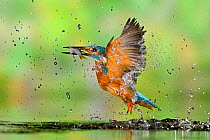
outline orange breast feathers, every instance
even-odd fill
[[[107,91],[114,95],[119,97],[123,99],[126,102],[132,103],[133,92],[124,82],[124,81],[120,75],[121,71],[117,68],[111,71],[108,69],[107,73],[104,73],[103,70],[105,66],[101,61],[95,61],[95,70],[98,81],[98,83],[102,89]],[[117,62],[116,60],[115,62]]]

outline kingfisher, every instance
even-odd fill
[[[143,56],[146,55],[146,47],[144,43],[143,35],[145,34],[144,27],[139,24],[136,20],[136,18],[131,19],[129,18],[126,23],[120,36],[120,37],[116,38],[115,40],[113,36],[106,47],[94,45],[90,46],[74,46],[62,47],[70,50],[62,53],[66,54],[77,55],[82,59],[83,59],[89,56],[95,59],[95,63],[94,70],[95,71],[99,86],[104,90],[109,92],[113,95],[119,97],[126,103],[128,108],[127,112],[131,113],[134,106],[138,104],[139,105],[150,109],[157,108],[157,106],[145,96],[143,94],[136,90],[135,86],[137,81],[137,78],[142,72],[145,68],[146,62],[146,58]]]

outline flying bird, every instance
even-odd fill
[[[95,64],[94,68],[98,81],[99,86],[104,90],[109,92],[114,95],[121,98],[127,105],[128,109],[127,112],[132,112],[133,106],[137,104],[148,108],[152,110],[154,108],[158,107],[145,96],[143,94],[136,90],[135,85],[137,81],[137,77],[141,74],[145,67],[146,63],[146,58],[143,56],[147,54],[146,53],[143,36],[146,31],[144,31],[144,26],[140,26],[134,17],[132,20],[129,17],[119,38],[118,36],[115,40],[113,36],[106,47],[93,45],[94,46],[74,46],[62,47],[70,50],[62,53],[66,54],[77,55],[82,59],[86,58],[86,55],[95,59]]]

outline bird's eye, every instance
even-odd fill
[[[92,48],[92,51],[95,52],[98,50],[96,48]]]

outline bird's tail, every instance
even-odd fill
[[[148,98],[141,93],[137,91],[136,92],[135,98],[136,98],[135,104],[140,104],[138,105],[146,107],[152,110],[154,106],[154,108],[159,108],[154,104],[156,103],[151,102]]]

